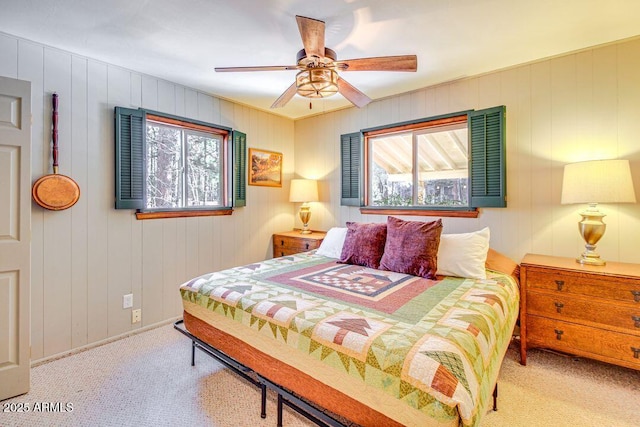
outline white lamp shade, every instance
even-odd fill
[[[562,204],[583,203],[635,203],[636,199],[628,160],[597,160],[567,164],[564,168],[561,202]]]
[[[308,179],[292,179],[291,182],[289,202],[314,202],[318,201],[318,190],[317,181]]]

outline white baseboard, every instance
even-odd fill
[[[182,318],[182,316],[177,317],[165,320],[127,332],[82,346],[74,349],[31,361],[31,367],[33,367],[62,358],[101,346],[115,341],[160,327],[174,322]]]

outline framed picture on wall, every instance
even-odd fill
[[[274,152],[265,150],[249,148],[249,156],[250,166],[248,170],[249,177],[248,181],[249,185],[277,187],[282,187],[282,165],[283,157],[282,153]]]

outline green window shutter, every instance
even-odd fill
[[[246,206],[246,199],[247,159],[246,134],[238,131],[233,131],[232,137],[233,143],[232,151],[233,151],[233,204],[234,207],[241,207]]]
[[[361,206],[362,195],[361,192],[362,162],[362,153],[361,132],[341,135],[341,205],[346,206]]]
[[[505,139],[505,107],[502,106],[468,113],[468,120],[470,144],[470,207],[506,207],[506,161],[505,150],[506,146]]]
[[[119,107],[115,107],[115,209],[144,209],[145,182],[145,166],[144,162],[146,126],[146,112],[142,110],[135,110]]]

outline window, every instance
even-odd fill
[[[150,209],[165,208],[180,208],[214,206],[225,206],[223,189],[224,155],[224,135],[212,132],[200,131],[155,121],[148,120],[146,128],[146,182],[147,194],[145,208]]]
[[[468,161],[466,116],[464,122],[451,125],[425,127],[416,130],[385,134],[368,138],[369,171],[368,182],[369,205],[374,206],[433,206],[468,207]]]
[[[196,121],[139,110],[133,110],[116,107],[116,209],[137,209],[152,215],[138,214],[138,218],[176,216],[213,214],[217,211],[226,210],[229,214],[231,206],[245,206],[246,137],[243,133],[222,127]],[[172,214],[157,214],[168,211]]]
[[[434,214],[442,215],[442,211],[474,211],[478,207],[505,207],[505,203],[504,106],[486,110],[467,112],[368,129],[341,137],[342,160],[342,205],[362,206],[362,211],[402,213],[411,210],[413,214],[430,211],[438,211]]]

